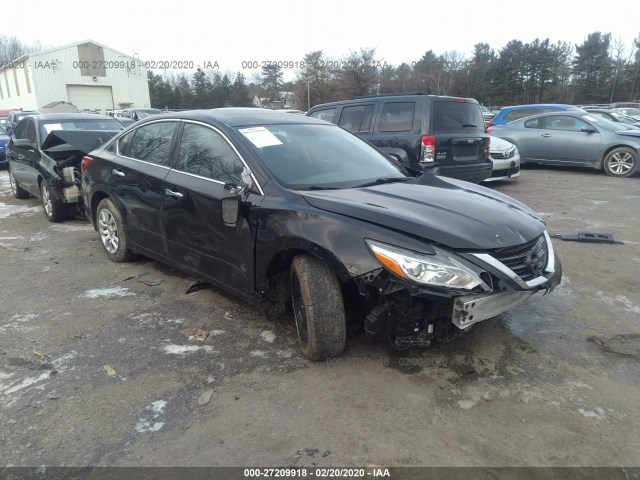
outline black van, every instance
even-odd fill
[[[310,109],[307,115],[337,124],[373,144],[383,151],[410,167],[432,172],[434,164],[439,165],[441,175],[478,183],[491,176],[492,164],[489,153],[489,137],[484,130],[484,119],[478,102],[474,99],[432,95],[421,92],[354,97],[348,100],[318,105]]]

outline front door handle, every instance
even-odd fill
[[[172,197],[177,198],[183,198],[183,194],[182,193],[173,191],[169,189],[165,189],[165,194]]]
[[[541,134],[541,137],[546,138],[550,138],[551,136],[551,134],[547,133],[543,134]]]
[[[112,173],[113,174],[120,177],[124,177],[125,175],[125,173],[119,170],[113,168]]]

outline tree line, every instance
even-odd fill
[[[268,64],[248,80],[243,74],[214,70],[147,72],[152,106],[158,108],[185,109],[251,105],[255,96],[272,101],[283,100],[283,92],[294,92],[298,102],[297,108],[305,110],[316,104],[348,98],[359,95],[423,91],[432,94],[471,97],[488,106],[534,103],[602,104],[618,101],[635,101],[640,99],[640,33],[630,46],[612,37],[612,33],[592,32],[579,46],[560,41],[554,43],[547,39],[536,39],[527,43],[513,39],[498,51],[486,43],[477,43],[469,55],[454,50],[438,53],[429,49],[419,58],[391,66],[378,57],[375,48],[362,48],[356,51],[351,50],[340,59],[330,58],[322,51],[309,52],[304,57],[303,66],[296,71],[294,80],[285,81],[282,69],[276,63]],[[36,50],[39,45],[27,45],[13,37],[0,36],[0,65],[7,63],[25,53]]]

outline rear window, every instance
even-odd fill
[[[111,118],[85,119],[75,119],[63,118],[61,119],[41,121],[40,126],[40,134],[42,141],[54,130],[93,130],[116,131],[121,131],[124,127],[121,123],[116,120]]]
[[[433,103],[433,115],[434,133],[453,132],[457,131],[468,133],[484,133],[484,119],[478,104],[465,102],[448,102],[438,101]]]
[[[390,132],[411,131],[413,128],[413,124],[415,113],[415,102],[395,102],[393,103],[386,103],[382,109],[378,130],[381,132]]]

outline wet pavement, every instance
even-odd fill
[[[31,466],[288,466],[360,466],[368,464],[399,466],[639,466],[640,462],[640,403],[638,341],[640,330],[640,178],[614,179],[590,170],[527,168],[517,181],[494,183],[490,187],[517,198],[544,215],[551,233],[582,230],[614,234],[624,245],[587,244],[552,240],[566,272],[561,286],[549,296],[538,295],[504,315],[478,324],[466,336],[428,350],[394,351],[383,345],[368,345],[360,333],[351,333],[344,356],[331,362],[309,363],[298,354],[295,328],[289,316],[270,322],[257,310],[213,288],[186,293],[198,280],[145,258],[126,264],[109,263],[90,224],[76,219],[53,225],[46,220],[38,199],[16,200],[11,196],[6,171],[0,171],[0,242],[2,299],[0,306],[0,455],[4,465]]]

